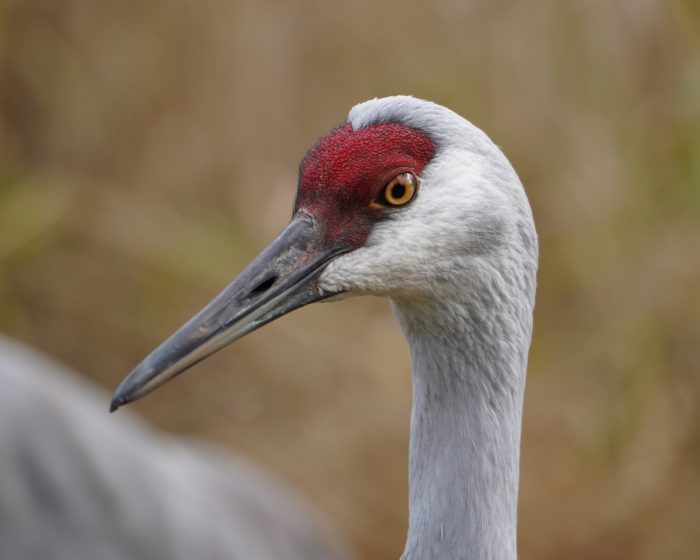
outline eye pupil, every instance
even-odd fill
[[[391,197],[396,200],[400,200],[405,196],[406,192],[406,186],[401,183],[397,182],[392,186],[391,191]]]

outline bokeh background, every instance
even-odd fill
[[[353,2],[242,0],[1,0],[0,5],[0,330],[47,351],[111,390],[144,355],[219,291],[288,221],[295,192],[297,161],[318,137],[343,120],[352,104],[372,97],[406,92],[450,106],[487,131],[511,159],[530,195],[542,244],[538,301],[525,410],[519,540],[522,559],[697,559],[700,519],[700,5],[694,0],[600,0]],[[242,340],[132,407],[155,424],[172,432],[205,437],[245,455],[300,489],[322,510],[363,559],[399,558],[405,535],[410,374],[406,347],[385,300],[367,298],[307,307]]]

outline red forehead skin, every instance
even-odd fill
[[[338,243],[356,248],[364,244],[374,223],[382,217],[382,210],[370,206],[387,182],[400,173],[409,171],[418,176],[434,155],[435,149],[433,142],[425,132],[394,123],[380,123],[356,131],[347,123],[335,129],[319,141],[308,153],[300,165],[299,181],[295,212],[302,209],[314,215],[324,228],[328,243]]]

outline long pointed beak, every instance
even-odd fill
[[[110,407],[111,412],[123,405],[138,399],[223,347],[282,315],[307,304],[334,295],[319,291],[316,281],[321,272],[332,259],[349,250],[341,246],[330,246],[316,220],[308,214],[298,213],[281,233],[239,276],[201,311],[141,362],[123,381],[114,394]]]

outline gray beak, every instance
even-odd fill
[[[111,411],[138,399],[223,347],[271,321],[304,305],[335,295],[320,291],[317,286],[318,277],[327,264],[338,255],[347,252],[349,248],[328,243],[322,229],[314,218],[308,214],[300,212],[269,246],[226,288],[201,311],[141,362],[123,381],[114,394],[110,407]]]

